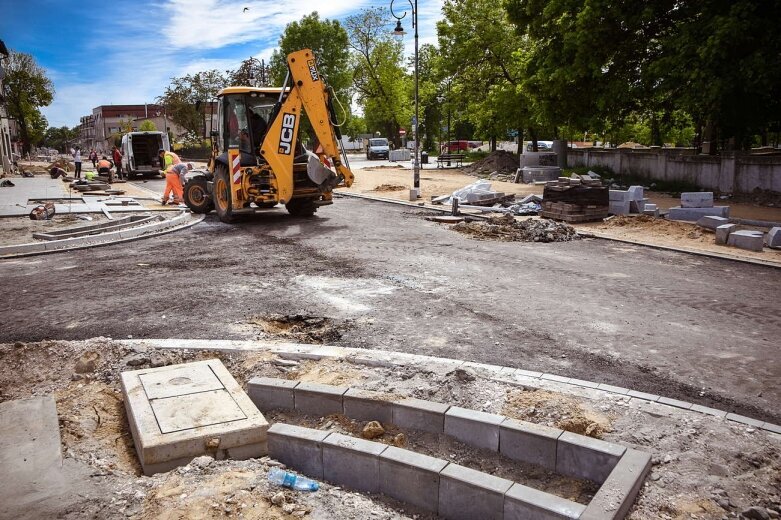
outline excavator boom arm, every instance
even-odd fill
[[[322,161],[327,158],[333,165],[340,179],[340,185],[350,186],[355,178],[349,168],[343,164],[337,139],[338,129],[331,120],[332,114],[331,93],[317,69],[315,56],[308,48],[288,54],[287,61],[290,73],[291,88],[277,115],[267,131],[265,139],[261,147],[261,154],[271,167],[277,181],[278,196],[280,203],[288,203],[293,195],[293,164],[299,127],[303,109],[306,113],[322,149],[316,151]]]

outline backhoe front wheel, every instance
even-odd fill
[[[214,205],[219,218],[222,222],[229,223],[234,222],[235,218],[233,210],[230,181],[226,165],[218,164],[215,169],[213,189],[213,195]]]
[[[304,198],[302,199],[293,199],[286,204],[286,208],[291,215],[299,217],[309,217],[313,216],[317,209],[314,199],[308,198]]]
[[[194,213],[201,214],[209,213],[214,207],[214,203],[212,197],[208,194],[207,180],[203,177],[197,177],[187,181],[184,188],[184,202]]]

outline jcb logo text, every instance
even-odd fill
[[[296,121],[296,116],[293,114],[284,113],[282,117],[282,127],[280,135],[279,153],[282,154],[289,155],[292,150],[292,143]]]
[[[317,70],[315,60],[308,60],[307,63],[311,77],[313,81],[319,81],[319,74]]]

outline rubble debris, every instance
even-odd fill
[[[388,192],[401,191],[407,189],[407,186],[398,185],[390,184],[382,184],[377,186],[371,191],[378,192]]]
[[[82,374],[91,373],[95,371],[97,366],[97,362],[100,360],[100,356],[97,352],[91,351],[87,351],[82,354],[77,361],[74,370],[78,374]]]
[[[249,322],[260,327],[265,336],[288,338],[304,343],[328,343],[338,341],[341,337],[341,333],[330,318],[304,315],[289,315],[273,314],[266,316],[258,316],[251,319]]]
[[[15,185],[13,182],[7,179],[0,182],[0,187],[14,187]]]
[[[30,220],[51,220],[54,216],[56,212],[55,203],[49,202],[42,205],[35,207],[30,213]]]
[[[558,181],[547,182],[544,189],[541,216],[573,223],[579,222],[598,221],[608,216],[609,204],[609,189],[602,186],[601,180],[591,179],[584,179],[577,175],[577,178],[560,177]]]
[[[362,437],[366,439],[374,439],[380,437],[385,434],[385,430],[381,424],[377,421],[371,421],[366,424],[361,433]]]
[[[501,216],[491,217],[486,221],[474,222],[464,222],[453,225],[452,229],[461,233],[466,234],[478,239],[490,239],[504,241],[544,242],[557,242],[570,241],[580,237],[572,226],[548,220],[533,220],[517,221],[512,215],[506,214]]]
[[[520,163],[519,156],[510,152],[503,150],[496,150],[488,155],[484,158],[466,166],[463,169],[464,173],[482,177],[493,175],[493,180],[506,181],[512,181]]]

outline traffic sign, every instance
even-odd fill
[[[399,135],[406,135],[406,130],[402,128],[403,129],[399,129]]]

